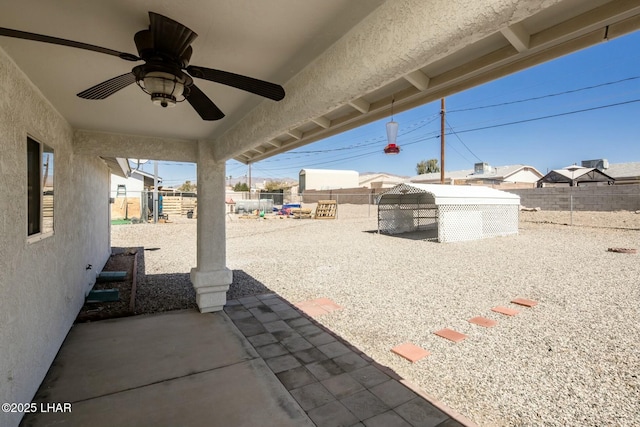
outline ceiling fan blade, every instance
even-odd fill
[[[284,89],[279,85],[261,80],[224,71],[189,65],[186,69],[193,77],[200,78],[230,86],[256,94],[276,101],[282,100],[285,95]]]
[[[203,120],[212,121],[222,119],[225,115],[195,84],[190,86],[190,90],[186,98],[191,105],[201,117]]]
[[[169,53],[174,55],[180,59],[185,51],[197,37],[197,34],[185,26],[171,19],[159,14],[153,12],[149,12],[150,22],[150,29],[152,34],[154,46],[156,50]]]
[[[131,72],[118,76],[98,84],[77,94],[77,96],[86,99],[97,100],[104,99],[135,82],[136,82],[136,76]]]
[[[4,28],[0,28],[0,36],[3,36],[15,38],[35,41],[48,43],[77,48],[96,52],[116,56],[122,59],[130,61],[138,61],[141,59],[135,55],[110,49],[85,43],[49,36],[39,34]]]

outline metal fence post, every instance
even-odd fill
[[[572,227],[573,223],[573,219],[572,221],[573,215],[573,195],[571,192],[570,197],[570,224]]]

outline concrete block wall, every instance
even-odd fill
[[[640,210],[640,184],[631,185],[596,186],[574,187],[551,187],[528,189],[516,189],[507,191],[521,196],[521,205],[530,208],[539,207],[543,210],[558,211],[569,211],[571,207],[571,200],[573,196],[573,211],[615,211],[622,210],[633,211]]]
[[[372,189],[364,187],[360,187],[356,188],[341,189],[325,190],[307,190],[303,192],[302,199],[303,203],[316,203],[320,200],[336,200],[340,204],[375,204],[376,196],[389,189]]]

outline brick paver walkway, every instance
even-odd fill
[[[376,363],[370,358],[338,337],[276,294],[266,294],[227,301],[225,311],[294,398],[318,427],[341,426],[412,426],[455,427],[463,425],[400,382],[398,377],[393,371]]]

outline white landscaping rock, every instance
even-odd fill
[[[573,227],[558,224],[569,223],[569,212],[520,212],[520,235],[459,243],[442,244],[396,236],[377,235],[376,207],[339,205],[337,220],[300,220],[286,219],[236,220],[227,222],[227,264],[249,293],[275,292],[292,303],[326,296],[344,308],[316,319],[376,360],[389,367],[447,405],[483,426],[537,425],[560,426],[640,425],[640,263],[637,255],[606,252],[609,247],[636,248],[640,239],[640,217],[632,212],[573,212]],[[112,226],[113,246],[161,247],[160,251],[145,251],[147,274],[186,273],[195,265],[195,219],[168,224]],[[413,365],[390,351],[392,347],[409,341],[433,353]],[[457,345],[432,333],[447,327],[469,336]],[[499,321],[494,328],[484,328],[467,322],[476,315]],[[529,308],[509,303],[516,296],[536,300],[539,305]],[[520,311],[513,318],[492,312],[491,308],[500,305]]]

